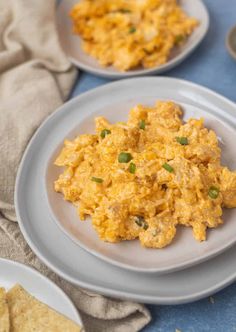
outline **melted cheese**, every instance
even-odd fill
[[[85,52],[97,59],[102,66],[107,66],[112,65],[119,70],[126,71],[139,66],[149,68],[163,64],[167,62],[174,47],[179,46],[185,42],[187,38],[191,34],[198,23],[195,18],[188,17],[177,3],[177,0],[144,0],[140,1],[134,0],[83,0],[74,6],[70,14],[73,21],[73,29],[74,33],[80,35],[83,41],[82,45]]]
[[[65,199],[72,202],[78,210],[81,220],[85,219],[88,214],[92,217],[93,226],[103,241],[116,242],[123,240],[139,239],[142,245],[146,247],[161,248],[171,243],[176,233],[177,224],[192,227],[194,236],[199,241],[206,240],[206,228],[215,228],[222,223],[222,207],[236,207],[236,172],[231,172],[227,167],[223,167],[220,162],[221,152],[215,132],[204,127],[202,119],[190,119],[184,124],[181,119],[182,112],[179,106],[172,102],[158,102],[154,107],[136,106],[130,112],[128,122],[112,124],[102,117],[96,118],[96,133],[92,135],[85,134],[79,136],[73,141],[66,140],[65,145],[54,164],[65,167],[55,184],[55,191],[63,193]],[[119,156],[121,152],[129,153],[132,159],[125,163],[119,163]],[[217,188],[218,192],[215,198],[210,197],[209,192],[211,187]],[[188,145],[179,144],[178,137],[187,138]],[[135,171],[130,172],[130,163],[135,164]],[[166,163],[171,172],[162,166]],[[105,128],[107,135],[100,135]]]

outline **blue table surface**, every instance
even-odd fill
[[[165,73],[163,76],[169,76],[176,77],[192,81],[212,89],[221,94],[236,102],[236,62],[229,56],[225,47],[225,40],[226,34],[230,27],[236,24],[236,0],[204,0],[210,15],[210,27],[205,39],[193,54],[181,64],[177,67]],[[213,296],[214,301],[208,298],[189,304],[173,306],[148,305],[153,317],[152,321],[147,327],[143,329],[143,332],[175,332],[177,328],[182,332],[201,332],[208,331],[223,332],[236,331],[236,284],[234,284]],[[78,80],[75,86],[71,98],[83,92],[104,84],[109,82],[110,80],[93,76],[89,74],[81,72]]]

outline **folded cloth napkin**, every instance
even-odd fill
[[[65,56],[59,45],[55,24],[55,0],[0,0],[0,145],[1,159],[0,166],[0,256],[25,263],[35,268],[52,279],[71,297],[81,314],[86,331],[91,332],[101,331],[118,332],[131,332],[138,331],[150,321],[150,315],[147,309],[142,305],[126,301],[109,299],[102,296],[85,291],[70,284],[56,275],[40,262],[26,243],[19,229],[15,215],[13,198],[15,177],[22,154],[29,140],[36,129],[47,116],[66,100],[75,81],[77,73]]]

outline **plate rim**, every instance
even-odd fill
[[[60,276],[74,284],[79,286],[102,294],[119,298],[127,298],[142,302],[161,304],[171,304],[184,303],[197,300],[221,289],[231,283],[236,279],[236,272],[232,275],[211,287],[206,290],[187,296],[180,296],[166,299],[160,296],[153,296],[153,298],[149,295],[145,296],[140,294],[138,295],[125,291],[125,292],[102,286],[95,285],[81,281],[77,278],[72,277],[68,274],[60,269],[46,257],[43,255],[31,239],[30,235],[24,227],[24,223],[20,216],[18,201],[18,189],[20,180],[20,176],[23,168],[23,165],[29,150],[34,141],[37,137],[37,134],[47,120],[56,116],[56,114],[63,111],[64,105],[63,103],[59,108],[43,121],[41,125],[36,131],[25,150],[18,169],[15,185],[15,193],[14,197],[17,217],[21,231],[23,234],[30,247],[43,262]],[[152,80],[162,80],[179,82],[187,85],[193,88],[197,88],[218,98],[229,104],[235,108],[236,104],[227,98],[208,88],[198,84],[185,80],[176,78],[157,76],[159,77],[151,77],[139,78],[139,80],[151,79]],[[99,91],[105,88],[106,85],[113,85],[121,83],[118,81],[106,84],[90,90],[81,94],[67,102],[67,105],[74,102],[78,98],[82,96],[88,96],[95,90]],[[132,81],[135,79],[133,78],[121,80],[124,81]]]
[[[98,68],[93,68],[92,66],[88,65],[77,59],[69,55],[65,50],[61,42],[61,46],[71,62],[77,67],[87,72],[104,78],[117,79],[128,78],[140,76],[145,76],[157,74],[161,74],[177,66],[183,62],[187,57],[193,53],[195,49],[199,46],[205,37],[209,29],[210,21],[210,16],[207,8],[203,0],[193,0],[198,2],[202,8],[204,12],[205,18],[204,25],[205,23],[205,28],[200,35],[197,40],[193,42],[193,45],[177,55],[172,59],[166,62],[165,64],[148,69],[142,69],[124,72],[115,71],[111,73],[101,66]],[[60,9],[63,5],[66,0],[61,0],[57,8],[56,13],[56,27],[58,24],[57,22]],[[61,34],[57,26],[57,28],[59,35]],[[59,36],[59,41],[61,37]]]
[[[70,319],[81,326],[83,325],[81,317],[75,305],[68,295],[55,283],[50,279],[41,273],[37,270],[30,266],[17,261],[5,258],[0,257],[0,266],[2,262],[3,263],[9,264],[17,268],[25,270],[27,273],[32,274],[37,278],[39,278],[49,285],[50,287],[51,288],[67,301],[70,305],[70,309],[73,310],[73,314],[76,318],[76,322],[75,319]],[[58,310],[50,306],[53,310],[57,311]]]

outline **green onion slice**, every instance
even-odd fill
[[[136,32],[136,28],[135,27],[131,27],[129,30],[130,35],[131,34]]]
[[[150,54],[152,53],[148,50],[144,48],[145,49],[143,49],[146,54]]]
[[[175,38],[175,43],[177,43],[177,44],[182,42],[184,40],[184,36],[182,35],[177,35]]]
[[[123,8],[119,10],[121,11],[119,12],[124,13],[131,13],[131,10],[124,8]]]
[[[146,124],[144,120],[141,120],[139,124],[139,128],[143,130],[145,130]]]
[[[141,227],[143,223],[144,219],[142,216],[136,216],[135,219],[135,223],[139,226]]]
[[[148,225],[143,216],[135,216],[135,220],[134,218],[136,224],[140,227],[143,227],[144,230],[147,230],[149,226]]]
[[[132,155],[130,153],[122,152],[121,152],[118,157],[118,162],[121,163],[128,163],[131,159],[132,161]]]
[[[111,134],[111,131],[108,129],[104,129],[102,130],[100,135],[103,140],[108,134]]]
[[[136,170],[136,165],[135,164],[131,162],[129,166],[129,171],[131,174],[135,174]]]
[[[164,163],[162,166],[164,169],[171,173],[174,171],[173,167],[167,163]]]
[[[102,183],[103,181],[103,179],[97,177],[93,177],[92,176],[91,181],[98,183]]]
[[[176,137],[176,141],[182,145],[188,145],[189,144],[188,139],[187,137]]]
[[[217,187],[213,186],[212,185],[209,189],[208,194],[210,198],[215,199],[218,197],[219,193],[219,189]]]
[[[145,222],[143,225],[144,230],[147,230],[148,228],[148,224]]]

